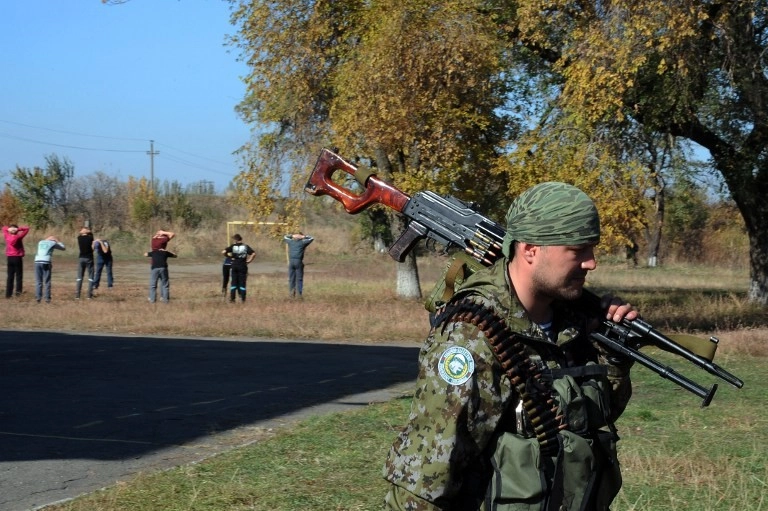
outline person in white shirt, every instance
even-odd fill
[[[39,304],[44,297],[46,303],[50,303],[51,299],[52,254],[54,250],[65,250],[65,246],[54,236],[49,236],[38,243],[37,251],[35,258],[36,300]]]

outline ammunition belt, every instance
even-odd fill
[[[557,434],[568,426],[562,415],[558,415],[558,408],[553,399],[551,387],[543,384],[542,369],[532,362],[527,353],[526,346],[519,340],[524,337],[512,331],[505,321],[484,305],[469,298],[465,298],[457,302],[448,304],[439,309],[434,324],[438,325],[448,322],[460,322],[473,324],[484,333],[499,363],[520,397],[523,408],[533,429],[534,436],[539,443],[542,454],[553,455],[557,453],[559,446]]]

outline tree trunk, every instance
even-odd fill
[[[422,297],[420,286],[419,276],[417,267],[415,251],[411,251],[402,263],[396,263],[397,267],[397,284],[396,293],[398,297],[408,299],[421,299]]]
[[[759,232],[749,232],[750,248],[750,281],[748,297],[750,302],[759,304],[763,306],[768,305],[768,231],[762,228]]]
[[[721,146],[716,146],[716,150],[710,150],[716,166],[723,176],[734,200],[744,220],[749,242],[750,279],[748,297],[750,302],[764,306],[768,304],[768,203],[765,199],[765,192],[768,188],[768,167],[759,156],[766,144],[754,142],[745,145],[746,149],[740,152],[731,150],[723,150]]]
[[[420,287],[420,282],[416,260],[415,251],[411,251],[407,256],[403,263],[396,263],[396,294],[399,298],[412,299],[421,299],[422,295]],[[392,164],[384,149],[380,147],[375,150],[375,157],[378,169],[379,177],[390,183],[394,180],[392,178],[393,168]],[[401,233],[405,231],[406,225],[404,217],[391,211],[391,215],[389,225],[391,226],[393,235],[395,239],[399,237]]]
[[[732,195],[744,219],[749,241],[749,248],[750,279],[748,295],[749,301],[763,306],[768,305],[768,204],[760,192],[760,187],[753,182],[738,191],[732,190]]]
[[[653,224],[649,229],[648,236],[648,267],[656,267],[659,263],[659,257],[664,219],[665,205],[665,192],[663,184],[656,187],[654,200],[655,208],[655,212]]]

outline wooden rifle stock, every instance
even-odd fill
[[[409,196],[372,174],[360,174],[358,169],[328,149],[323,149],[305,186],[305,191],[315,196],[328,195],[342,203],[346,211],[351,214],[356,214],[377,202],[402,213],[409,200]],[[364,187],[364,193],[356,194],[352,191],[339,185],[332,180],[333,175],[337,170],[341,170],[353,177]]]

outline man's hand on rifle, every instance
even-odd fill
[[[605,319],[617,323],[621,323],[624,319],[633,320],[638,317],[638,313],[630,303],[624,301],[617,296],[606,294],[601,299],[601,308],[606,311]],[[609,365],[616,367],[613,376],[624,376],[628,374],[634,362],[630,357],[611,349],[600,343],[594,342],[593,345]],[[597,328],[599,322],[596,318],[596,324],[591,328]]]
[[[602,297],[601,302],[602,308],[606,310],[606,319],[619,323],[624,319],[633,320],[637,318],[638,314],[631,304],[623,302],[619,297],[607,294]]]

